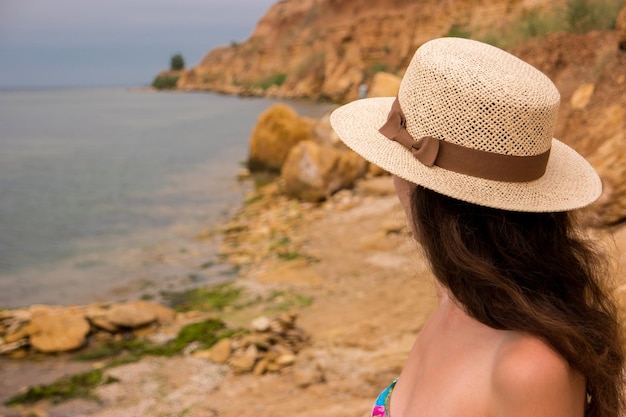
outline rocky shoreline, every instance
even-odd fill
[[[376,393],[397,375],[417,333],[437,301],[430,274],[410,237],[402,211],[396,200],[390,177],[382,176],[359,180],[353,190],[340,191],[322,203],[307,203],[291,199],[282,194],[280,182],[273,182],[250,194],[242,207],[221,230],[223,237],[221,252],[225,260],[240,269],[234,285],[247,295],[240,302],[213,312],[190,311],[172,314],[160,309],[162,316],[136,328],[153,329],[148,334],[173,336],[185,324],[218,317],[230,328],[248,329],[247,334],[226,338],[210,349],[188,348],[171,357],[147,356],[135,362],[106,369],[106,375],[118,381],[94,389],[98,402],[79,398],[56,404],[48,400],[17,407],[0,407],[0,415],[7,417],[33,415],[50,417],[99,416],[253,416],[308,415],[366,416]],[[111,311],[149,305],[145,301],[98,307],[109,313],[108,323],[128,330],[132,323],[121,324]],[[623,269],[626,227],[610,233],[619,266]],[[57,376],[78,371],[67,357],[54,356],[51,360],[64,364],[65,370],[55,369]],[[90,369],[104,366],[100,360],[81,366]],[[289,336],[280,341],[275,335],[290,331]]]
[[[295,201],[281,194],[277,182],[266,185],[248,198],[248,202],[221,231],[224,237],[221,251],[227,261],[241,269],[235,284],[246,292],[248,299],[264,299],[243,307],[205,314],[198,312],[177,313],[166,307],[144,301],[68,307],[34,306],[28,309],[6,310],[2,316],[5,334],[11,334],[11,344],[21,339],[21,347],[13,352],[15,357],[26,356],[22,349],[29,343],[41,351],[60,351],[58,344],[51,348],[38,340],[24,341],[37,328],[42,328],[40,317],[52,317],[80,321],[79,316],[108,337],[113,339],[117,330],[130,331],[140,337],[173,337],[183,324],[218,316],[232,327],[244,327],[251,330],[250,335],[218,343],[212,350],[188,350],[181,356],[166,358],[148,356],[136,363],[113,368],[106,372],[119,382],[96,389],[100,402],[75,399],[58,404],[47,401],[16,407],[0,407],[0,416],[34,415],[57,416],[104,415],[170,415],[176,407],[158,398],[136,398],[133,404],[151,402],[150,411],[133,409],[126,400],[149,381],[136,382],[133,377],[138,368],[147,367],[153,375],[164,371],[163,383],[172,391],[187,390],[178,370],[170,368],[171,364],[184,368],[183,363],[201,363],[209,370],[216,387],[194,394],[196,404],[188,409],[191,416],[211,415],[205,408],[210,394],[225,401],[218,415],[244,415],[255,408],[249,403],[237,401],[235,407],[219,394],[222,384],[230,385],[232,377],[237,387],[256,386],[264,379],[286,381],[298,390],[318,389],[344,380],[320,354],[329,352],[319,343],[337,343],[334,336],[327,335],[321,339],[307,328],[313,326],[314,332],[336,328],[345,314],[336,311],[350,311],[355,300],[342,302],[343,294],[350,291],[344,280],[353,281],[360,294],[365,287],[355,282],[356,276],[341,278],[341,271],[348,273],[352,263],[342,260],[343,267],[336,270],[326,258],[326,251],[338,247],[330,240],[310,240],[306,230],[315,223],[333,218],[333,213],[346,213],[378,200],[385,203],[370,214],[366,208],[364,216],[387,214],[390,208],[397,208],[389,179],[382,177],[362,184],[354,191],[340,192],[324,203],[314,204]],[[393,221],[386,220],[381,226],[372,221],[370,228],[375,230],[371,243],[362,243],[376,251],[406,242],[408,236],[400,216]],[[268,339],[268,328],[274,327],[273,334],[281,334],[275,330],[282,322],[292,342],[288,352],[281,345],[289,344]],[[345,373],[352,352],[358,349],[360,341],[333,359]],[[252,395],[246,394],[247,402],[256,400],[259,405],[274,395],[271,390]],[[263,344],[272,346],[266,352],[279,351],[262,358],[249,359]],[[387,255],[379,254],[373,263],[391,264],[393,259],[384,260]],[[45,361],[68,362],[68,357],[55,355]],[[333,224],[314,230],[334,232],[338,230]],[[333,234],[327,237],[342,243],[346,236]],[[81,368],[102,366],[101,360]],[[41,380],[30,381],[33,385],[49,379],[40,374]],[[332,310],[321,307],[333,299]],[[80,338],[85,332],[85,326],[78,325]],[[223,350],[230,350],[230,356],[224,361]],[[76,337],[73,344],[85,343],[83,339]],[[68,372],[76,372],[77,367],[67,366]],[[91,335],[92,339],[102,339],[106,337]],[[27,387],[14,387],[15,393]],[[353,344],[347,336],[343,343]],[[367,351],[372,349],[371,342],[367,342]],[[365,262],[360,268],[370,269]],[[68,374],[56,370],[59,376]],[[297,313],[299,326],[295,326]]]
[[[170,307],[146,300],[62,307],[40,306],[0,311],[0,400],[78,373],[96,373],[105,383],[95,385],[88,393],[59,403],[54,397],[16,406],[0,405],[0,417],[35,416],[43,417],[120,416],[252,417],[303,414],[309,416],[366,416],[376,394],[398,375],[415,336],[436,304],[436,296],[432,278],[408,230],[404,214],[396,198],[391,178],[372,165],[368,166],[338,143],[326,119],[306,120],[277,105],[261,116],[252,136],[250,158],[262,168],[281,172],[280,176],[246,195],[241,207],[225,225],[199,234],[220,240],[219,258],[237,273],[231,284],[184,292]],[[593,233],[615,260],[614,285],[622,313],[626,313],[626,228],[621,223],[607,230],[606,225]],[[609,212],[619,216],[622,193],[610,186],[602,203],[614,211],[596,207],[604,220]],[[103,345],[118,345],[118,351],[77,364],[73,358]],[[380,84],[381,95],[395,95],[397,78]],[[600,224],[593,206],[585,212],[587,224]],[[293,142],[273,144],[274,138],[298,132]],[[618,172],[599,169],[609,186]],[[266,155],[254,153],[256,149],[273,149]],[[143,342],[140,354],[132,341]]]

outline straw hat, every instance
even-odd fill
[[[492,46],[471,40],[455,38],[442,38],[427,42],[417,50],[404,76],[397,97],[367,98],[344,105],[333,112],[330,121],[337,134],[347,145],[366,159],[395,175],[445,195],[479,205],[514,211],[543,212],[566,211],[586,206],[598,198],[601,192],[601,181],[592,166],[574,150],[553,137],[560,97],[555,85],[540,71],[510,54]]]

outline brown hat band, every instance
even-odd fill
[[[386,123],[378,130],[384,136],[399,143],[411,151],[415,158],[425,165],[431,167],[435,165],[447,170],[470,176],[491,180],[507,182],[525,182],[539,179],[545,172],[550,153],[549,149],[541,154],[529,156],[519,156],[499,154],[466,147],[449,142],[443,141],[430,136],[423,137],[416,141],[411,136],[406,129],[406,121],[397,97],[393,104]]]

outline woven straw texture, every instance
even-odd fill
[[[545,174],[540,178],[531,182],[513,183],[482,179],[446,170],[436,166],[430,167],[421,164],[406,148],[382,135],[377,130],[385,123],[395,97],[373,98],[355,101],[337,109],[331,114],[331,123],[338,135],[348,146],[371,162],[400,177],[451,197],[472,203],[507,210],[537,212],[566,211],[586,206],[596,200],[601,192],[601,183],[597,174],[588,162],[572,149],[552,137],[559,103],[559,94],[555,86],[544,74],[517,58],[499,49],[476,41],[453,38],[443,38],[430,41],[419,48],[407,70],[400,87],[398,98],[406,120],[406,128],[413,138],[428,136],[467,147],[500,154],[522,156],[537,155],[550,149],[550,156]]]

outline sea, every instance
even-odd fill
[[[249,139],[259,114],[279,100],[229,96],[200,92],[156,92],[143,89],[113,88],[79,88],[73,89],[0,90],[0,308],[16,308],[35,304],[62,305],[154,297],[159,293],[219,282],[233,274],[217,255],[218,240],[214,231],[231,216],[254,186],[253,181],[239,178],[247,157]],[[304,102],[287,102],[302,116],[319,117],[330,110],[330,105]]]

